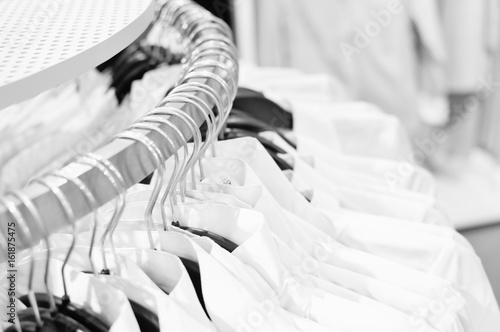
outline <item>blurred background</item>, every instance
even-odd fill
[[[328,73],[337,83],[331,92],[345,99],[366,101],[377,105],[386,112],[398,116],[411,135],[414,148],[426,156],[422,164],[434,173],[438,180],[438,197],[441,207],[461,233],[469,239],[482,259],[498,298],[500,298],[500,265],[497,258],[500,251],[500,7],[499,0],[236,0],[198,0],[198,2],[217,16],[223,18],[234,30],[242,61],[263,66],[296,68],[308,73]]]

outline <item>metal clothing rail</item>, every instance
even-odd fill
[[[238,64],[230,30],[224,22],[214,17],[205,10],[187,0],[166,0],[161,4],[156,19],[167,25],[169,29],[174,28],[178,32],[182,42],[188,49],[188,55],[184,58],[185,72],[199,73],[193,78],[178,82],[178,86],[191,82],[199,82],[214,89],[226,104],[229,112],[235,92],[238,76]],[[31,232],[31,242],[19,226],[16,235],[16,250],[22,250],[36,245],[43,237],[44,230],[51,234],[95,211],[88,203],[84,193],[74,184],[63,179],[51,177],[50,181],[62,191],[72,208],[75,220],[68,221],[61,203],[53,193],[40,184],[32,183],[22,191],[31,201],[37,209],[42,220],[44,229],[40,229],[39,225],[23,203],[9,195],[9,200],[14,201]],[[127,188],[133,186],[155,170],[155,162],[149,150],[140,142],[117,138],[108,144],[94,152],[111,162],[122,175]],[[98,168],[72,163],[65,166],[61,171],[70,171],[73,177],[81,180],[94,196],[99,207],[117,197],[116,190]],[[163,124],[157,126],[169,135],[174,143],[175,151],[165,143],[165,138],[154,130],[132,130],[145,135],[154,142],[165,156],[169,157],[186,143],[167,126]],[[172,106],[180,109],[192,118],[199,127],[206,119],[194,105],[187,103],[168,103],[164,106]],[[0,204],[0,241],[4,241],[7,224],[15,220],[6,207]],[[179,117],[171,116],[168,120],[179,129],[185,138],[192,137],[190,129]],[[215,106],[213,100],[200,91],[188,92],[202,99],[212,108]],[[220,78],[233,90],[229,96],[221,83]],[[206,74],[212,78],[199,78]],[[206,61],[201,67],[200,62]]]

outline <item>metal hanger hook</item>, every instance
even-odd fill
[[[49,234],[36,207],[32,201],[28,197],[28,196],[20,191],[15,191],[10,193],[10,194],[18,199],[28,210],[37,226],[40,230],[44,241],[46,246],[46,261],[44,275],[44,283],[45,289],[49,299],[49,308],[51,312],[55,312],[57,310],[55,302],[52,293],[48,284],[50,268],[51,252],[49,237]]]
[[[161,190],[161,185],[163,182],[164,176],[162,164],[163,162],[163,157],[161,152],[156,143],[146,136],[142,134],[128,130],[119,134],[114,137],[118,138],[127,139],[139,142],[143,144],[147,149],[153,158],[155,165],[155,169],[158,170],[157,183],[155,184],[153,193],[145,213],[145,219],[147,228],[148,238],[150,243],[150,247],[153,251],[155,248],[152,232],[155,230],[154,222],[152,216],[152,212],[157,199],[159,195],[159,191]]]
[[[9,228],[13,229],[13,233],[17,233],[17,225],[21,228],[21,232],[29,243],[33,243],[31,231],[23,215],[22,214],[13,202],[4,198],[0,198],[0,202],[5,206],[16,222],[7,223],[7,235],[9,238]],[[37,325],[40,328],[43,324],[38,305],[33,288],[33,281],[35,265],[34,254],[33,246],[29,248],[30,259],[30,266],[28,284],[28,297],[31,305],[34,310],[35,317]],[[9,248],[10,241],[7,241],[7,248]],[[13,241],[16,241],[15,237]]]
[[[90,206],[93,211],[93,221],[90,246],[88,258],[91,269],[94,275],[98,275],[97,274],[95,266],[92,256],[95,242],[95,238],[97,227],[99,223],[98,212],[98,205],[96,200],[94,196],[87,186],[81,179],[75,178],[70,177],[63,174],[59,171],[60,172],[52,172],[48,175],[55,177],[65,180],[74,184],[83,194],[87,202]]]
[[[74,162],[81,164],[94,167],[104,175],[111,184],[117,194],[117,198],[115,201],[115,209],[107,227],[106,228],[101,238],[101,252],[103,263],[103,269],[100,274],[108,274],[110,273],[107,262],[105,251],[105,242],[110,231],[114,223],[115,223],[120,219],[126,204],[126,186],[122,175],[111,162],[100,156],[93,153],[88,154],[80,157]],[[111,238],[110,237],[111,249],[116,258],[115,248]],[[117,268],[120,268],[119,263]]]

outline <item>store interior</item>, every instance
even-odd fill
[[[173,331],[500,332],[500,34],[500,0],[47,0],[0,0],[0,117],[0,332],[49,331]]]
[[[235,27],[237,43],[243,60],[261,66],[296,68],[311,74],[329,74],[339,99],[368,101],[399,117],[410,132],[415,150],[425,155],[414,157],[435,175],[437,182],[437,195],[440,207],[454,225],[473,245],[483,261],[498,298],[500,298],[500,265],[497,259],[500,248],[500,97],[500,9],[497,1],[421,1],[407,9],[401,1],[364,1],[347,4],[336,1],[241,1],[229,4],[200,3],[215,14],[227,20],[226,7],[233,13],[233,20],[226,21]],[[409,161],[409,156],[400,156],[403,164]],[[440,137],[442,129],[446,137]]]

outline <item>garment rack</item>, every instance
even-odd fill
[[[175,28],[189,48],[189,52],[183,61],[186,71],[193,68],[190,64],[190,59],[197,51],[196,41],[222,42],[226,44],[233,39],[231,33],[225,33],[214,25],[214,22],[222,26],[224,23],[210,14],[205,10],[188,0],[163,0],[162,8],[169,8],[163,17],[170,28]],[[155,162],[149,150],[140,142],[117,138],[99,149],[94,153],[110,161],[122,175],[127,188],[136,184],[155,170]],[[37,209],[44,224],[45,231],[51,234],[69,225],[62,207],[54,194],[41,184],[32,183],[22,191],[31,201]],[[72,176],[81,180],[93,194],[98,206],[102,206],[117,197],[116,191],[102,172],[97,168],[74,163],[70,163],[61,169],[70,168]],[[58,187],[66,197],[74,213],[75,220],[69,221],[73,223],[95,211],[88,203],[84,194],[72,183],[62,179],[51,177],[51,183]],[[31,231],[31,241],[22,233],[19,226],[16,235],[16,252],[36,245],[42,239],[44,230],[40,228],[26,207],[17,200],[13,200],[24,218]],[[208,69],[203,67],[202,71],[209,71],[221,78],[231,87],[238,78],[238,63],[236,58],[231,61],[226,56],[216,55],[212,52],[205,58],[218,61],[226,70],[215,67]],[[155,143],[167,158],[171,156],[186,143],[179,138],[169,127],[162,124],[157,126],[167,133],[172,133],[171,138],[174,143],[175,150],[171,149],[162,136],[155,131],[147,130],[132,130],[145,135]],[[193,118],[197,125],[201,126],[205,119],[200,112],[192,104],[176,103],[168,103],[164,106],[172,106],[180,109]],[[212,79],[190,80],[190,82],[196,81],[208,85],[224,98],[228,97],[231,102],[234,96],[227,96],[221,85]],[[185,138],[191,137],[191,132],[186,124],[177,117],[173,116],[168,119],[180,130]],[[3,228],[8,223],[15,220],[4,206],[0,204],[0,219]],[[211,107],[215,106],[213,101],[200,91],[192,93],[201,98]],[[231,53],[236,54],[236,47],[230,42]],[[194,36],[192,31],[198,31]]]

